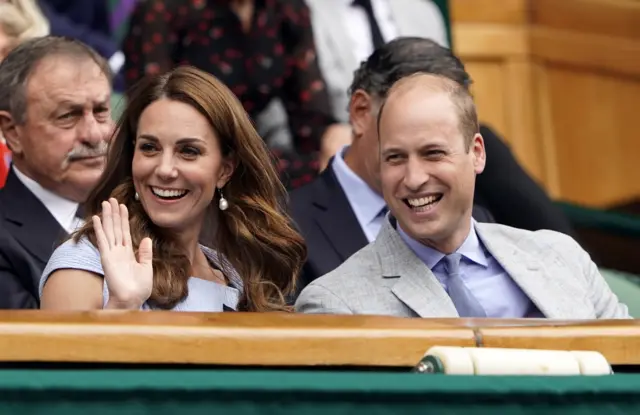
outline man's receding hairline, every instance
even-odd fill
[[[440,75],[421,72],[417,72],[400,79],[391,86],[387,94],[386,99],[390,98],[397,91],[401,91],[407,88],[419,86],[420,87],[429,89],[435,92],[449,92],[453,89],[460,87],[458,83],[446,77]]]
[[[438,75],[427,73],[414,73],[398,80],[389,89],[387,95],[383,98],[379,109],[377,123],[378,134],[379,132],[383,113],[388,103],[401,98],[412,92],[416,92],[413,87],[419,87],[420,91],[429,90],[432,92],[441,93],[447,96],[454,105],[451,94],[456,88],[461,88],[458,83],[448,78]]]
[[[79,66],[85,63],[91,63],[96,66],[99,72],[106,80],[110,85],[109,78],[109,74],[105,73],[99,62],[94,59],[91,56],[73,52],[69,53],[65,51],[58,52],[56,51],[39,59],[33,66],[25,79],[24,85],[26,89],[25,92],[30,89],[33,80],[36,75],[39,75],[42,70],[42,66],[47,64],[52,65],[56,65],[58,60],[66,60],[65,64],[69,64],[75,66]]]

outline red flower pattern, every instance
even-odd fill
[[[245,33],[238,18],[229,7],[229,0],[146,0],[138,4],[131,18],[130,28],[123,47],[127,59],[124,72],[128,84],[133,84],[145,75],[165,72],[181,63],[192,65],[213,74],[233,90],[251,117],[255,118],[276,96],[281,99],[287,111],[290,130],[294,140],[295,154],[274,152],[278,158],[290,160],[277,166],[287,166],[286,172],[280,169],[286,184],[299,186],[313,179],[317,170],[316,154],[319,149],[321,136],[329,125],[335,122],[332,116],[328,95],[318,66],[308,9],[303,0],[256,0],[251,29]]]

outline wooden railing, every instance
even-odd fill
[[[55,313],[40,311],[0,312],[0,362],[85,362],[96,363],[246,365],[251,366],[353,366],[410,367],[416,364],[430,346],[441,345],[599,351],[614,365],[640,365],[640,323],[634,320],[624,321],[571,322],[540,320],[440,319],[413,319],[359,316],[311,316],[307,315],[230,313],[210,314],[167,312],[113,312]]]

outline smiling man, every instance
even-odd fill
[[[0,192],[0,308],[37,308],[37,288],[41,273],[57,243],[76,228],[80,220],[77,216],[79,205],[87,198],[103,171],[108,139],[113,129],[110,111],[111,77],[107,63],[93,50],[79,41],[58,37],[49,36],[25,42],[10,52],[0,65],[0,129],[12,154],[12,164],[5,186]]]
[[[468,91],[450,79],[433,75],[419,74],[404,78],[393,85],[379,112],[378,119],[381,189],[390,213],[386,218],[376,240],[355,254],[334,271],[314,281],[303,290],[296,303],[296,310],[305,313],[363,314],[413,317],[476,317],[507,318],[540,317],[563,319],[629,318],[627,307],[618,301],[585,251],[570,236],[547,230],[533,232],[496,224],[480,224],[471,219],[476,175],[483,171],[486,159],[483,139],[480,134],[475,105]]]

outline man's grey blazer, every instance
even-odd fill
[[[448,295],[431,271],[413,252],[401,238],[394,226],[387,219],[376,240],[359,251],[335,270],[313,282],[304,289],[296,301],[295,308],[297,312],[321,314],[360,314],[434,318],[459,316]],[[563,234],[546,230],[533,232],[496,224],[475,223],[476,233],[486,248],[527,295],[545,317],[555,319],[599,319],[630,318],[627,306],[619,302],[586,252],[571,238]]]

